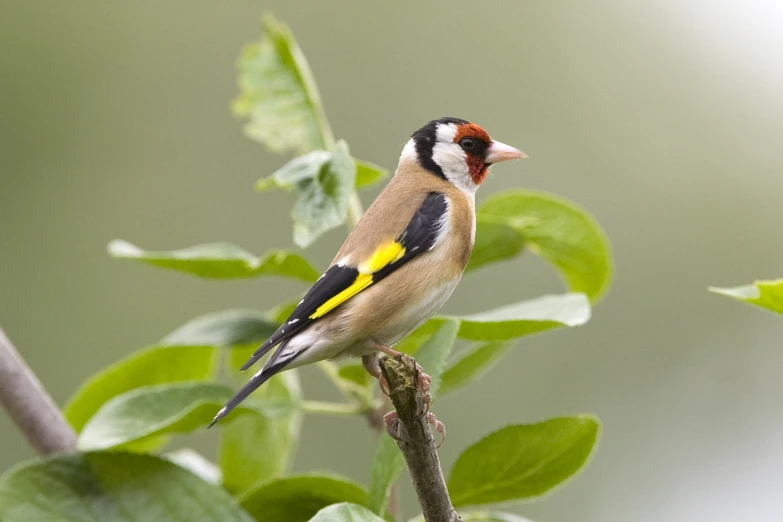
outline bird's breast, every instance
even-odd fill
[[[400,309],[391,319],[380,326],[374,336],[374,341],[390,346],[400,341],[436,314],[452,294],[459,281],[459,277],[449,281],[444,281],[411,299],[409,299],[406,307]]]

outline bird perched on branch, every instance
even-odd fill
[[[272,349],[278,347],[267,363],[217,414],[211,425],[225,416],[257,388],[278,372],[323,360],[360,356],[365,367],[375,378],[382,379],[378,362],[378,352],[397,356],[393,346],[433,316],[452,294],[469,260],[475,237],[475,193],[485,179],[492,163],[527,157],[522,151],[492,139],[479,125],[461,119],[448,117],[430,122],[414,133],[403,149],[395,175],[367,211],[341,247],[330,266],[307,293],[289,317],[255,352],[242,369],[246,370]]]

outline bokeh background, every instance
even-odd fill
[[[244,137],[228,106],[236,92],[234,63],[242,44],[259,36],[261,11],[270,10],[292,27],[314,70],[336,136],[347,139],[355,156],[393,168],[409,133],[430,119],[449,114],[479,122],[496,138],[526,150],[531,159],[498,167],[477,198],[520,185],[555,192],[585,205],[602,222],[613,244],[617,268],[615,284],[587,326],[524,340],[493,373],[436,406],[450,433],[441,455],[447,469],[464,446],[501,425],[581,412],[595,412],[604,422],[603,444],[588,470],[553,495],[515,510],[539,521],[610,522],[780,520],[783,512],[783,319],[706,292],[707,285],[731,286],[783,275],[783,4],[777,1],[533,2],[276,2],[3,0],[0,4],[0,323],[61,405],[84,378],[138,348],[155,341],[195,315],[230,307],[268,308],[306,288],[292,281],[212,282],[107,258],[105,244],[120,237],[155,250],[228,239],[256,253],[290,245],[290,196],[252,191],[253,182],[285,162]],[[562,289],[549,267],[530,256],[470,274],[447,306],[447,312],[471,312]],[[373,441],[362,421],[308,416],[296,470],[331,469],[366,481]],[[33,455],[5,416],[0,415],[0,471]],[[306,252],[323,268],[346,234],[340,228]],[[311,398],[334,393],[316,371],[304,370],[305,390]],[[404,476],[406,511],[412,515],[415,503]],[[378,187],[362,195],[367,205]]]

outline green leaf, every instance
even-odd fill
[[[371,461],[371,471],[369,483],[367,505],[373,512],[381,514],[385,508],[390,489],[405,468],[404,459],[394,440],[388,436],[380,436]]]
[[[297,189],[299,184],[304,184],[318,177],[322,170],[326,167],[332,158],[332,153],[326,150],[316,150],[295,158],[291,160],[268,177],[259,179],[254,188],[259,192],[264,192],[268,190],[277,188],[288,190],[293,190]]]
[[[458,336],[465,339],[483,341],[509,340],[563,326],[573,327],[585,324],[590,319],[591,309],[587,297],[583,294],[569,294],[545,296],[505,306],[489,311],[477,314],[452,317],[461,323]]]
[[[286,472],[297,448],[302,416],[299,411],[294,411],[285,417],[273,419],[260,414],[246,415],[242,416],[222,429],[218,461],[224,477],[223,486],[235,494],[243,492],[255,484],[281,475]],[[249,397],[245,402],[266,401],[283,401],[298,402],[302,397],[297,370],[289,370],[273,377]]]
[[[235,500],[221,488],[209,484],[171,462],[149,455],[98,452],[82,454],[65,454],[24,464],[11,470],[0,479],[0,519],[5,522],[59,521],[80,522],[188,522],[252,522],[252,518],[240,508]]]
[[[237,419],[224,428],[221,438],[219,461],[224,477],[224,487],[235,494],[240,494],[259,482],[282,475],[287,469],[291,458],[291,451],[288,444],[290,431],[285,423],[259,415],[245,415]]]
[[[177,329],[165,337],[160,343],[164,345],[186,345],[201,344],[219,347],[225,347],[255,345],[265,341],[275,330],[280,325],[266,314],[251,310],[243,310],[226,310],[203,315],[192,320]]]
[[[134,353],[93,376],[80,387],[67,403],[64,409],[65,416],[77,432],[81,430],[90,418],[98,411],[100,407],[115,396],[140,387],[166,383],[207,379],[211,376],[214,350],[211,346],[178,346],[174,347],[150,347]]]
[[[321,509],[309,522],[384,522],[384,520],[373,513],[366,508],[359,505],[348,503],[339,503]]]
[[[238,61],[240,95],[233,103],[233,110],[236,116],[248,120],[244,130],[247,136],[262,143],[275,152],[281,152],[293,150],[301,154],[317,149],[328,148],[333,139],[313,76],[305,57],[287,26],[269,14],[263,18],[265,33],[261,40],[245,46]]]
[[[324,507],[341,502],[349,502],[361,505],[366,504],[366,493],[360,486],[347,479],[328,475],[309,474],[283,478],[264,483],[242,496],[241,501],[242,507],[260,522],[274,521],[279,522],[306,522]]]
[[[340,367],[338,374],[341,378],[363,387],[369,386],[373,382],[370,375],[361,364],[347,364]]]
[[[222,473],[218,467],[195,450],[188,448],[184,448],[179,450],[167,453],[163,456],[165,459],[194,474],[206,482],[217,485],[221,484],[222,478]]]
[[[541,496],[579,471],[588,461],[597,443],[600,429],[599,421],[591,416],[557,418],[536,424],[509,426],[489,435],[464,451],[455,464],[448,482],[448,487],[454,506],[485,504],[525,500]]]
[[[783,279],[776,280],[760,280],[751,285],[729,288],[724,288],[710,287],[709,290],[717,294],[723,295],[757,306],[779,314],[783,314]]]
[[[216,383],[192,381],[181,383],[170,383],[136,389],[115,397],[102,406],[84,427],[77,441],[80,450],[101,450],[119,446],[147,438],[174,433],[187,433],[197,429],[205,429],[220,408],[232,397],[234,392],[230,387]],[[262,411],[267,415],[282,415],[293,407],[289,404],[277,403],[266,405]],[[262,408],[258,402],[243,402],[227,421],[234,420],[238,415]]]
[[[368,497],[368,507],[376,513],[382,514],[387,500],[389,490],[405,467],[404,459],[396,444],[391,437],[382,436],[379,440],[372,458]],[[432,379],[430,392],[434,400],[440,386],[441,376],[450,352],[456,339],[459,323],[453,320],[444,320],[430,337],[416,352],[415,357],[418,363]]]
[[[442,376],[441,394],[445,395],[462,387],[483,374],[503,356],[513,345],[508,342],[495,342],[477,344],[450,360]]]
[[[410,355],[415,354],[421,347],[440,327],[447,318],[437,317],[426,322],[393,347],[398,351]]]
[[[388,176],[388,171],[382,167],[379,166],[372,163],[360,160],[355,160],[356,164],[356,178],[355,185],[357,189],[372,185],[380,181]]]
[[[555,266],[571,291],[584,293],[595,303],[608,289],[611,280],[613,267],[610,246],[605,234],[593,217],[584,209],[565,199],[544,192],[515,190],[502,193],[488,199],[477,211],[477,243],[474,248],[469,269],[475,269],[484,264],[517,255],[524,247],[541,256]]]
[[[155,266],[184,272],[204,278],[224,279],[250,278],[271,275],[294,278],[313,283],[319,277],[319,273],[300,255],[282,250],[268,251],[261,259],[232,244],[226,243],[217,243],[200,245],[174,251],[146,251],[128,242],[121,240],[113,240],[108,245],[108,253],[115,258],[136,260]]]
[[[457,333],[460,328],[460,323],[455,320],[445,320],[428,340],[416,351],[415,356],[416,361],[431,378],[430,392],[433,402],[440,389],[441,379],[447,361],[457,337]]]
[[[513,227],[500,222],[481,220],[477,219],[477,230],[474,245],[466,271],[469,272],[488,264],[495,262],[513,258],[524,252],[525,242],[524,236]]]
[[[323,233],[344,223],[346,219],[350,198],[354,190],[356,171],[356,165],[349,153],[347,144],[342,140],[337,143],[332,151],[330,160],[312,179],[298,183],[299,198],[292,209],[292,216],[294,220],[294,242],[301,247],[309,246]]]
[[[356,165],[349,153],[347,144],[341,139],[331,151],[317,150],[295,158],[267,178],[260,180],[255,187],[262,191],[274,186],[295,190],[298,196],[292,211],[294,222],[294,242],[301,247],[307,247],[323,233],[344,223],[346,219],[350,196],[353,192],[356,178]]]

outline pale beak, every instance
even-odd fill
[[[485,161],[486,163],[491,164],[507,160],[516,159],[523,159],[529,157],[525,153],[515,148],[500,142],[492,141],[492,142],[487,151],[487,155]]]

